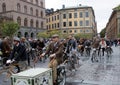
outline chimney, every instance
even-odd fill
[[[65,7],[65,5],[62,5],[62,9],[66,8]]]
[[[80,3],[79,6],[82,6]]]

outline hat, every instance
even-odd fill
[[[20,41],[20,38],[16,37],[14,37],[15,42],[16,41]]]
[[[53,37],[51,38],[55,37],[59,37],[59,35],[57,34],[55,34],[51,36]]]

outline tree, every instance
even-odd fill
[[[3,37],[4,36],[8,36],[12,38],[14,34],[18,31],[19,27],[20,26],[16,23],[11,21],[9,22],[5,22],[1,24],[1,29]]]
[[[120,33],[116,36],[119,38],[120,38]]]
[[[101,30],[100,34],[101,38],[104,38],[105,37],[106,29],[105,28]]]
[[[57,34],[60,36],[63,36],[59,34],[61,34],[61,31],[59,30],[51,30],[49,31],[39,32],[38,35],[38,37],[46,38],[50,38],[52,35]]]

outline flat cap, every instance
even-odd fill
[[[53,37],[59,37],[59,35],[58,34],[54,34],[54,35],[51,36]]]
[[[20,38],[16,37],[14,37],[13,40],[18,41],[20,42]]]

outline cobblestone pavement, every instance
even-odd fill
[[[66,81],[67,81],[66,85],[120,85],[120,54],[119,50],[120,52],[120,47],[113,47],[113,51],[114,51],[110,59],[108,60],[107,61],[106,56],[102,57],[102,61],[100,62],[92,63],[90,59],[90,57],[80,57],[80,64],[81,66],[77,68],[77,70],[74,75],[70,76],[68,76]],[[10,83],[10,79],[6,82],[3,81],[5,78],[6,80],[5,75],[7,73],[4,73],[0,75],[0,85],[11,85]],[[47,67],[48,61],[46,63],[38,62],[40,63],[36,64],[36,67]]]

